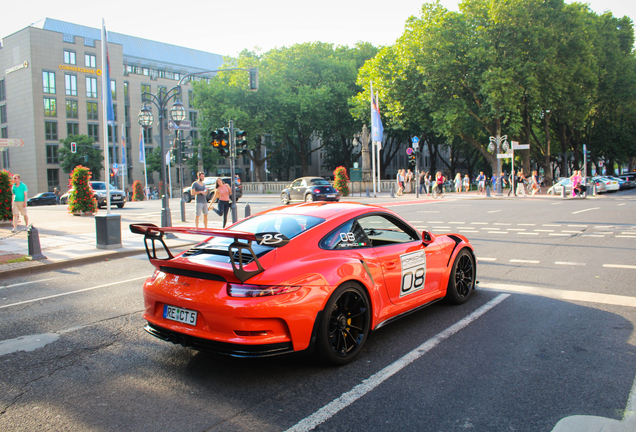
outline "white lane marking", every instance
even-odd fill
[[[568,300],[595,303],[613,305],[632,307],[636,308],[636,297],[624,296],[590,292],[561,290],[557,289],[545,288],[530,286],[481,282],[478,289],[485,289],[497,291],[515,292],[517,293],[534,295],[563,300]]]
[[[620,203],[622,204],[618,204],[618,206],[623,206],[627,203]]]
[[[600,207],[595,207],[597,208],[592,208],[581,210],[574,212],[571,213],[573,214],[577,214],[589,211],[600,209]]]
[[[501,210],[492,210],[494,211],[490,211],[486,212],[490,214],[491,213],[501,212]]]
[[[130,282],[135,281],[142,279],[147,279],[150,277],[148,275],[144,276],[126,280],[87,288],[68,292],[59,294],[32,299],[6,305],[0,306],[0,309],[8,308],[14,306],[31,303],[44,300],[60,297],[74,294],[93,290],[111,286]]]
[[[631,231],[627,232],[621,232],[621,234],[626,235],[636,235],[636,231]]]
[[[471,222],[472,225],[488,225],[488,223],[484,222]]]
[[[483,227],[485,228],[481,228],[481,230],[500,230],[500,228],[494,227]]]
[[[494,223],[494,225],[503,226],[509,226],[513,224],[509,223]]]
[[[581,233],[585,231],[571,230],[562,230],[563,233]]]
[[[566,225],[569,227],[573,227],[586,228],[589,226],[587,225],[578,224],[575,224],[571,225]]]
[[[536,229],[533,231],[538,232],[554,232],[554,230],[537,229]]]
[[[441,221],[428,221],[429,224],[442,224],[445,222]]]
[[[481,231],[466,229],[458,229],[458,232],[463,233],[478,233]]]
[[[510,262],[515,263],[526,263],[537,264],[541,262],[537,260],[528,260],[514,259],[510,259]]]
[[[43,334],[24,336],[8,340],[0,341],[0,356],[19,351],[27,351],[25,352],[33,351],[59,339],[60,335],[55,333],[47,333]]]
[[[489,234],[508,234],[508,232],[506,231],[488,231]]]
[[[559,205],[563,203],[558,202],[560,203],[553,203],[550,205]]]
[[[539,235],[539,233],[533,232],[519,232],[516,234],[521,235]]]
[[[370,392],[395,374],[434,348],[439,344],[452,336],[505,300],[510,294],[501,294],[452,326],[439,333],[402,357],[373,375],[342,395],[287,430],[287,432],[300,432],[309,431],[328,420],[336,414]]]
[[[527,229],[523,228],[507,228],[507,231],[517,231],[519,232],[524,231]]]
[[[614,228],[614,226],[595,226],[596,229],[610,229]]]
[[[610,268],[630,269],[635,269],[636,271],[636,265],[625,265],[607,264],[603,264],[603,267]]]
[[[633,236],[619,235],[614,236],[617,238],[636,238],[636,236]]]
[[[450,224],[465,224],[465,222],[447,222]]]
[[[536,226],[536,224],[532,223],[519,223],[516,225],[521,226]]]
[[[10,288],[25,285],[35,284],[38,283],[52,280],[56,279],[61,278],[61,276],[57,276],[59,277],[56,277],[44,279],[33,281],[18,283],[4,286],[0,286],[0,289]]]
[[[555,262],[556,265],[560,265],[577,266],[585,266],[586,264],[587,263],[575,262],[564,262],[559,261]]]
[[[593,237],[604,238],[604,235],[590,234],[585,234],[581,236],[584,237]]]
[[[543,224],[544,227],[561,227],[561,225],[559,224]]]
[[[480,261],[488,261],[490,262],[498,260],[496,259],[498,258],[484,257],[477,257],[477,260]]]
[[[449,226],[433,226],[432,230],[448,230],[452,228]]]
[[[555,233],[550,233],[547,235],[552,236],[572,236],[571,234]]]

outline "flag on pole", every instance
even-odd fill
[[[102,41],[103,39],[102,47],[105,51],[106,55],[106,64],[102,67],[105,69],[103,72],[106,76],[106,85],[102,86],[102,99],[106,101],[106,112],[107,124],[114,126],[114,113],[112,99],[112,93],[110,88],[111,84],[110,75],[110,63],[108,50],[108,46],[107,33],[104,20],[102,18]],[[113,136],[113,142],[115,139]]]
[[[373,91],[371,88],[371,113],[372,135],[372,141],[378,142],[382,142],[383,132],[383,127],[380,115],[379,106],[379,102],[377,94],[374,101],[373,95]]]
[[[145,153],[144,144],[143,129],[144,128],[140,127],[140,132],[139,151],[139,162],[146,164],[145,163]]]
[[[121,141],[122,151],[122,164],[125,168],[126,166],[126,145],[125,130],[125,126],[122,125],[121,129],[122,131]]]

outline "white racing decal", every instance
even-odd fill
[[[259,243],[261,245],[269,245],[278,244],[284,241],[284,240],[281,236],[283,235],[281,234],[263,234],[263,236]]]
[[[402,273],[401,282],[400,297],[408,295],[424,288],[425,284],[426,268],[426,256],[424,250],[418,251],[400,255]]]

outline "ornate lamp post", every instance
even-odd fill
[[[508,151],[509,148],[507,140],[507,135],[502,136],[499,135],[490,137],[490,142],[488,146],[488,150],[492,153],[499,155],[503,149],[504,153]],[[502,183],[500,178],[497,182],[497,189],[496,196],[503,196],[501,186]],[[497,156],[497,173],[498,179],[501,174],[501,159]]]
[[[138,115],[138,122],[146,131],[153,123],[153,117],[152,110],[145,104],[149,102],[153,103],[157,108],[159,112],[160,143],[161,159],[161,170],[163,183],[162,190],[162,200],[161,227],[172,227],[167,188],[168,179],[166,167],[166,154],[164,138],[164,113],[167,105],[171,99],[175,98],[176,100],[170,110],[170,118],[178,125],[186,118],[186,111],[183,104],[179,99],[181,92],[181,87],[178,85],[167,91],[161,89],[155,94],[144,92],[141,98],[146,100]]]

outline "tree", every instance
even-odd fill
[[[95,173],[94,177],[95,181],[100,179],[100,172],[103,168],[103,160],[104,162],[103,152],[99,147],[94,145],[94,140],[85,135],[72,135],[61,141],[58,150],[58,157],[60,162],[60,166],[65,173],[72,173],[76,166],[81,165],[85,166],[93,173]],[[77,143],[77,153],[71,153],[71,142]],[[88,156],[88,162],[85,161],[85,156]]]

